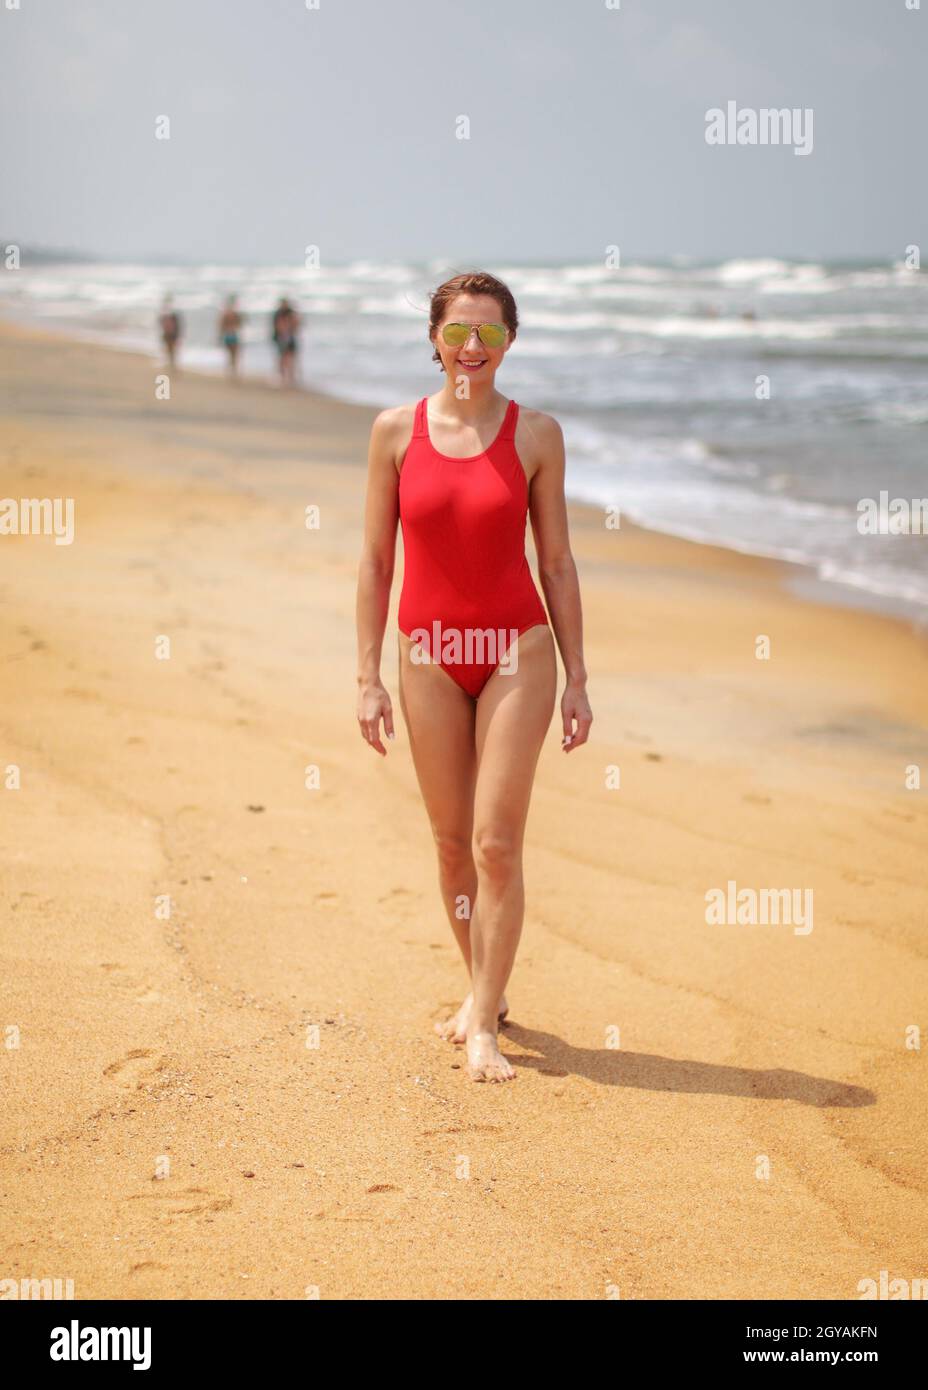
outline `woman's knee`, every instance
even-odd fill
[[[443,831],[433,828],[433,832],[441,873],[447,877],[454,878],[463,871],[472,869],[473,863],[471,843],[470,837],[466,834],[454,831]]]
[[[521,837],[500,826],[487,826],[476,829],[473,841],[473,854],[478,873],[493,880],[505,881],[521,870]]]

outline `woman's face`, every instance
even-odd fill
[[[481,382],[491,381],[512,341],[512,334],[508,332],[506,341],[502,347],[492,348],[484,344],[476,332],[472,332],[466,342],[458,346],[450,346],[444,342],[441,331],[444,324],[453,322],[470,324],[491,323],[504,323],[499,302],[493,296],[463,294],[457,296],[449,303],[432,338],[448,378],[456,383],[463,378],[475,378]]]

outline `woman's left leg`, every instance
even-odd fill
[[[538,625],[519,637],[517,670],[497,669],[477,699],[475,735],[477,755],[473,844],[479,886],[471,922],[474,1003],[467,1031],[467,1050],[470,1073],[473,1080],[508,1080],[516,1073],[499,1052],[497,1042],[497,1008],[512,969],[521,932],[524,908],[522,845],[537,761],[552,716],[556,693],[557,667],[551,628]]]

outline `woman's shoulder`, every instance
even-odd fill
[[[376,415],[372,427],[372,440],[376,441],[384,451],[389,453],[397,470],[400,469],[413,432],[418,401],[414,401],[385,408]]]
[[[373,428],[383,435],[395,435],[410,434],[414,425],[415,417],[418,401],[414,401],[385,408],[376,415],[373,424]]]
[[[563,447],[563,435],[560,425],[554,416],[545,412],[520,405],[515,437],[516,447],[530,475],[534,473],[535,469],[551,451]]]
[[[531,425],[532,429],[554,433],[559,432],[561,427],[553,415],[519,404],[519,420]]]

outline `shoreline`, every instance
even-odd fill
[[[928,639],[928,605],[920,605],[911,600],[822,577],[812,563],[656,528],[622,516],[621,525],[679,543],[739,555],[747,559],[780,566],[783,581],[798,598],[835,607],[847,607],[904,623],[920,636]],[[83,347],[150,364],[159,362],[158,350],[108,344],[102,334],[69,332],[65,329],[39,327],[23,320],[1,318],[0,333],[11,331],[14,335]],[[287,394],[265,376],[242,374],[237,382],[230,382],[223,372],[200,366],[180,369],[178,374],[214,381],[236,390],[254,389],[271,393],[278,400],[285,395],[301,395],[352,411],[366,411],[371,422],[382,407],[359,404],[311,387],[299,387]],[[602,519],[603,507],[571,496],[568,491],[569,507]]]

